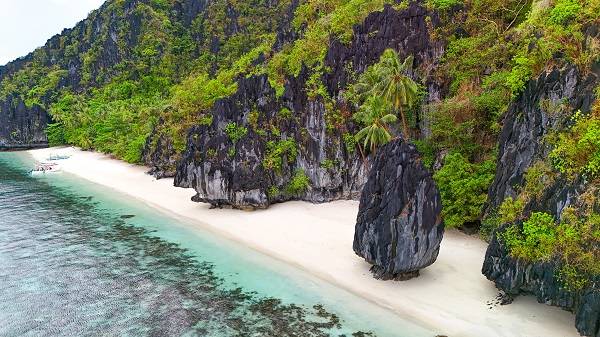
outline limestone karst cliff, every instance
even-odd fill
[[[578,219],[584,219],[598,209],[596,180],[588,175],[577,175],[570,178],[567,173],[555,172],[549,168],[540,171],[548,157],[552,158],[556,147],[551,144],[556,133],[570,129],[573,125],[575,115],[582,114],[586,124],[592,125],[597,103],[594,90],[600,82],[600,64],[596,64],[588,73],[582,73],[572,66],[551,70],[530,83],[520,97],[510,108],[505,118],[504,127],[499,140],[500,148],[498,165],[495,179],[490,189],[488,212],[497,211],[507,199],[522,202],[514,226],[525,233],[531,241],[534,235],[528,234],[524,227],[535,225],[531,220],[532,214],[546,214],[564,223],[572,211]],[[515,247],[509,247],[511,238],[505,234],[512,227],[505,225],[495,232],[487,251],[482,273],[510,296],[533,295],[541,302],[561,307],[575,313],[577,329],[585,336],[600,336],[600,302],[599,281],[597,276],[582,275],[567,277],[564,272],[573,268],[581,269],[580,273],[588,273],[586,265],[581,266],[576,262],[580,254],[575,249],[584,249],[593,259],[597,258],[597,241],[586,239],[563,248],[560,242],[552,242],[552,249],[547,256],[532,259],[520,252],[522,238]],[[569,228],[563,223],[556,225],[558,232],[548,231],[559,240],[565,240],[561,231]],[[585,235],[586,227],[574,228],[581,235]],[[542,251],[544,243],[539,241],[536,248]],[[587,277],[591,278],[581,283]]]
[[[346,88],[351,74],[360,73],[377,61],[385,49],[394,47],[403,57],[415,55],[415,66],[432,73],[444,49],[431,39],[426,23],[430,16],[424,7],[414,3],[406,9],[399,11],[390,6],[367,17],[364,23],[355,27],[352,41],[348,45],[334,41],[325,58],[325,65],[332,70],[322,78],[331,100],[310,97],[305,89],[311,75],[306,68],[296,77],[286,78],[283,94],[279,98],[265,75],[239,79],[237,93],[216,103],[210,112],[212,124],[193,127],[188,137],[188,146],[177,169],[176,186],[195,188],[198,192],[196,200],[210,203],[216,206],[230,206],[242,208],[263,208],[274,202],[296,199],[321,202],[339,199],[358,199],[369,168],[352,142],[348,142],[357,129],[353,120],[342,117],[340,121],[332,121],[332,104],[342,109],[341,113],[349,114],[355,108],[344,100],[342,88]],[[227,127],[245,130],[242,139],[232,139]],[[294,183],[303,180],[305,185],[295,188]],[[423,76],[423,82],[432,81],[428,76]]]
[[[600,3],[596,0],[521,1],[517,0],[433,0],[429,1],[357,0],[258,0],[254,1],[200,0],[108,0],[81,23],[50,39],[45,46],[0,68],[0,149],[68,144],[113,155],[128,162],[147,165],[156,177],[175,177],[175,185],[196,189],[194,199],[217,207],[260,208],[290,200],[317,202],[359,197],[372,169],[376,146],[385,146],[380,138],[372,148],[356,141],[359,131],[370,127],[397,136],[403,123],[425,169],[431,171],[443,204],[441,214],[447,227],[478,229],[491,243],[482,272],[510,295],[533,294],[540,300],[575,312],[580,333],[598,337],[597,277],[600,273],[598,246],[598,190],[600,147],[599,69],[600,41]],[[402,122],[383,122],[379,115],[366,122],[356,117],[364,106],[352,89],[389,48],[403,61],[412,56],[415,61],[398,76],[416,81],[415,104],[406,104],[401,97],[383,110]],[[389,258],[378,259],[368,251],[390,243],[389,232],[358,248],[362,255],[380,266],[379,275],[387,278],[411,269],[392,269]],[[415,259],[418,269],[433,261],[441,233],[427,230],[432,237],[422,257]]]

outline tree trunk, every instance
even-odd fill
[[[410,138],[409,132],[408,128],[405,114],[401,106],[400,109],[399,107],[402,122],[403,134],[405,141],[408,141]]]

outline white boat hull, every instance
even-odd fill
[[[61,170],[56,170],[54,171],[32,171],[29,173],[33,176],[43,176],[43,175],[59,173],[60,171]]]
[[[43,163],[42,165],[31,171],[30,170],[30,175],[35,176],[44,176],[42,175],[57,173],[61,171],[60,167],[56,164],[51,164]]]

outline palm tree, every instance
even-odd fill
[[[375,64],[367,69],[359,78],[356,84],[354,84],[350,93],[351,97],[358,101],[358,103],[365,102],[369,97],[374,96],[381,96],[377,90],[378,85],[382,83],[381,72],[378,68],[379,68],[379,64]]]
[[[370,96],[362,107],[360,111],[355,114],[354,118],[362,124],[367,125],[354,136],[358,144],[362,142],[364,149],[370,148],[370,149],[373,154],[378,146],[388,143],[392,138],[388,128],[388,124],[396,122],[398,118],[394,115],[389,113],[389,103],[379,96]]]
[[[383,54],[378,65],[374,67],[379,77],[379,83],[373,88],[372,93],[380,95],[391,104],[394,109],[399,112],[402,120],[403,134],[406,139],[410,138],[405,108],[411,109],[418,98],[418,84],[405,74],[413,67],[413,57],[409,56],[401,63],[399,56],[395,50],[391,49],[387,49]]]

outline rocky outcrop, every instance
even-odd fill
[[[107,8],[109,4],[105,4],[101,9],[91,14],[89,18],[79,23],[73,29],[66,29],[59,35],[55,36],[48,40],[45,46],[26,56],[0,67],[0,82],[11,77],[34,62],[46,73],[53,69],[63,69],[67,71],[65,77],[60,80],[53,92],[57,92],[62,88],[68,86],[78,91],[83,89],[82,78],[82,62],[76,54],[69,53],[64,46],[76,42],[79,47],[78,53],[83,54],[92,48],[92,41],[105,39],[99,60],[99,64],[94,64],[91,68],[93,79],[102,68],[106,68],[117,64],[121,59],[114,41],[108,38],[102,37],[104,33],[99,27],[110,29],[111,25],[101,13]],[[39,102],[25,104],[24,93],[12,92],[5,97],[0,97],[0,148],[21,148],[47,146],[48,141],[45,131],[47,124],[51,122],[51,118],[48,112],[48,106],[52,99],[51,95],[42,96]],[[91,34],[85,38],[85,34]],[[32,86],[38,85],[33,82]]]
[[[417,276],[419,271],[435,262],[438,255],[444,231],[444,226],[440,215],[442,207],[440,195],[429,171],[425,168],[415,147],[400,140],[396,140],[379,149],[375,158],[366,184],[361,195],[353,246],[354,252],[373,265],[371,270],[376,278],[402,280]]]
[[[326,66],[332,70],[326,75],[324,80],[331,96],[336,97],[340,92],[356,75],[365,71],[367,67],[377,62],[384,51],[389,48],[395,49],[402,60],[410,55],[414,57],[414,72],[411,76],[419,79],[427,90],[426,104],[440,100],[448,92],[446,80],[435,74],[444,53],[444,42],[433,39],[429,29],[438,27],[440,23],[437,13],[428,11],[419,1],[409,2],[408,8],[399,12],[390,6],[386,6],[383,11],[373,13],[366,18],[363,24],[355,27],[352,42],[348,44],[333,40],[325,61]],[[420,135],[426,136],[430,134],[428,119],[422,113],[415,116]]]
[[[0,100],[0,150],[21,149],[47,146],[47,138],[44,131],[50,120],[49,116],[43,108],[37,105],[31,107],[27,107],[21,98],[10,95],[4,100]]]
[[[290,81],[283,97],[277,98],[265,75],[241,79],[238,83],[238,91],[230,97],[217,102],[211,112],[213,119],[210,125],[197,126],[190,132],[187,149],[178,167],[175,182],[176,186],[195,188],[198,193],[193,200],[210,203],[214,206],[232,206],[238,208],[263,208],[274,202],[297,199],[319,202],[343,198],[356,198],[361,190],[365,167],[359,157],[341,141],[343,130],[328,130],[323,103],[319,100],[309,101],[301,87],[303,80]],[[227,128],[237,128],[244,135],[239,139],[232,139]],[[296,186],[292,181],[295,177],[299,177]]]
[[[523,185],[525,171],[539,160],[546,160],[551,149],[544,139],[550,132],[563,130],[570,125],[572,114],[576,111],[589,112],[595,97],[593,91],[600,81],[600,64],[596,64],[589,73],[582,74],[574,67],[567,67],[561,70],[553,70],[530,82],[523,94],[513,103],[505,117],[504,125],[499,141],[499,158],[495,179],[489,191],[488,205],[486,212],[490,214],[508,197],[516,197],[519,186]],[[539,302],[557,306],[575,313],[577,329],[582,335],[600,337],[600,278],[592,279],[584,289],[573,291],[566,288],[557,276],[561,266],[559,260],[544,262],[531,262],[514,259],[498,237],[505,227],[500,227],[493,236],[487,251],[482,271],[485,276],[495,283],[497,287],[512,297],[523,294],[535,296]],[[577,203],[588,182],[581,179],[571,181],[559,176],[551,185],[547,187],[541,197],[531,199],[524,208],[524,216],[536,211],[542,211],[559,218],[566,207]]]
[[[489,190],[487,212],[491,211],[496,208],[508,197],[516,197],[515,187],[523,185],[523,177],[525,172],[535,161],[547,158],[551,148],[545,143],[544,138],[551,132],[563,129],[570,123],[572,113],[579,110],[584,113],[589,112],[595,96],[594,89],[599,82],[600,72],[600,64],[596,64],[595,68],[587,75],[582,76],[573,65],[560,70],[555,69],[547,73],[542,74],[536,81],[531,81],[522,94],[511,106],[504,119],[503,127],[499,140],[499,154],[495,178]],[[548,205],[547,210],[556,216],[566,204],[552,206]],[[554,196],[564,194],[559,191],[553,191]],[[559,184],[566,189],[573,187],[563,184]]]
[[[59,92],[66,88],[75,93],[80,93],[107,83],[121,71],[116,68],[132,66],[128,62],[134,59],[136,54],[135,47],[140,43],[139,38],[145,17],[143,12],[140,8],[148,4],[148,0],[127,0],[125,1],[106,1],[99,9],[94,11],[84,20],[71,29],[67,29],[49,39],[45,45],[30,54],[0,67],[0,91],[4,90],[2,81],[8,80],[20,71],[34,66],[36,70],[30,78],[26,88],[18,88],[0,95],[0,149],[21,148],[47,146],[46,128],[51,119],[48,111],[51,104],[56,101]],[[199,0],[178,0],[173,5],[173,9],[170,13],[173,24],[189,27],[194,19],[206,9],[207,1]],[[28,93],[42,82],[45,74],[58,69],[65,71],[65,74],[48,93],[34,102],[26,102]]]
[[[420,68],[425,83],[433,82],[432,76],[444,52],[444,44],[438,41],[434,41],[431,37],[428,25],[428,21],[435,26],[438,22],[435,13],[431,13],[418,1],[411,2],[406,10],[396,11],[392,6],[386,6],[383,11],[372,13],[365,19],[364,23],[355,27],[352,41],[349,45],[334,39],[326,57],[325,64],[332,70],[326,75],[325,82],[330,90],[330,94],[334,95],[346,86],[355,74],[364,72],[367,67],[377,62],[384,51],[389,48],[397,50],[401,59],[413,54],[415,68]],[[348,72],[348,65],[353,70]]]
[[[482,271],[487,278],[495,282],[496,286],[512,298],[521,295],[532,295],[536,297],[538,302],[560,307],[575,314],[575,323],[577,329],[583,336],[600,337],[600,277],[590,280],[588,286],[578,291],[572,291],[564,287],[557,276],[561,266],[554,261],[531,263],[511,257],[505,246],[494,236],[487,250]]]
[[[431,40],[427,26],[430,15],[420,2],[411,2],[407,10],[398,11],[387,5],[383,11],[370,14],[363,24],[355,27],[353,40],[348,45],[333,40],[325,61],[326,68],[331,69],[322,79],[341,116],[332,116],[332,106],[327,106],[321,97],[307,97],[306,84],[309,76],[305,68],[297,78],[287,78],[283,96],[278,97],[264,75],[239,79],[238,90],[233,96],[218,101],[209,113],[212,117],[212,124],[195,126],[189,134],[187,148],[178,166],[175,181],[176,186],[196,188],[197,193],[193,200],[211,203],[215,207],[228,206],[239,208],[263,208],[273,203],[294,199],[322,202],[343,198],[358,198],[366,177],[369,165],[347,140],[357,131],[350,118],[352,108],[345,103],[341,95],[352,75],[364,71],[367,66],[377,62],[382,52],[388,48],[396,48],[402,57],[413,54],[421,73],[427,78],[444,50]],[[245,129],[246,133],[234,143],[225,130],[230,125]],[[302,177],[307,184],[295,186],[300,181]],[[280,39],[292,38],[287,35]],[[271,166],[274,159],[277,165]]]
[[[175,175],[179,157],[173,143],[172,139],[157,131],[158,126],[152,132],[153,136],[147,138],[143,151],[143,162],[148,163],[152,163],[151,169],[147,173],[152,175],[159,179],[176,176]],[[160,119],[156,126],[164,125],[164,121]]]

